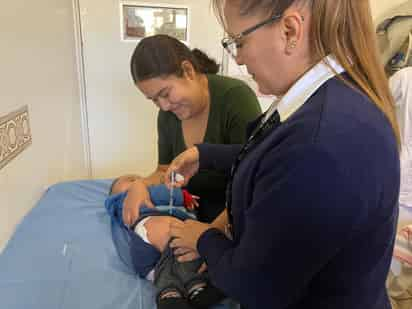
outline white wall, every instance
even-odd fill
[[[71,0],[39,0],[35,1],[24,0],[20,1],[3,1],[0,13],[1,40],[0,45],[0,117],[28,104],[33,144],[0,170],[0,251],[13,231],[15,226],[39,198],[46,185],[67,179],[85,178],[87,174],[83,157],[81,134],[79,95],[76,68],[72,8]]]

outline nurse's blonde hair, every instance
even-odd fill
[[[221,23],[225,25],[223,10],[225,1],[236,3],[239,7],[239,13],[242,17],[260,12],[271,12],[271,14],[281,14],[293,4],[300,2],[311,7],[311,29],[310,33],[311,51],[314,59],[322,59],[332,53],[353,80],[357,88],[361,89],[378,107],[388,118],[398,142],[400,145],[400,135],[394,109],[394,102],[389,87],[388,79],[385,74],[383,65],[380,61],[370,7],[369,0],[212,0],[213,6]]]

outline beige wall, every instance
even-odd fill
[[[47,185],[63,180],[87,177],[82,147],[79,93],[77,81],[74,46],[72,0],[39,0],[35,1],[23,0],[21,1],[3,1],[0,16],[1,39],[0,44],[0,117],[24,105],[28,105],[33,139],[32,145],[0,171],[0,250],[21,218],[36,202]],[[374,18],[379,18],[385,11],[404,2],[404,0],[372,0],[371,4]],[[90,0],[98,6],[100,1]],[[207,40],[213,40],[207,36]]]
[[[72,0],[39,0],[35,1],[24,0],[20,1],[3,1],[0,13],[1,40],[0,45],[0,117],[28,104],[33,144],[0,171],[0,251],[16,225],[27,211],[32,207],[48,184],[72,178],[85,178],[87,174],[84,165],[81,132],[79,95],[76,68],[72,8]]]
[[[370,0],[372,12],[374,19],[378,19],[387,11],[397,6],[406,2],[409,2],[406,0]]]
[[[88,109],[93,176],[99,178],[112,177],[127,173],[137,173],[141,175],[147,175],[155,170],[157,163],[157,125],[156,120],[158,109],[138,91],[131,79],[129,65],[131,55],[137,44],[136,41],[122,42],[120,34],[120,11],[119,0],[81,0],[82,30],[84,40],[85,70],[87,85]],[[223,52],[220,42],[223,32],[210,7],[210,0],[170,0],[164,1],[146,0],[141,2],[148,4],[165,3],[171,5],[181,5],[189,7],[189,46],[200,48],[220,62]]]

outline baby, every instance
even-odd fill
[[[169,204],[169,191],[165,185],[148,186],[150,196],[155,208],[143,206],[139,207],[139,216],[135,223],[129,227],[124,224],[122,217],[123,203],[129,191],[133,189],[133,184],[137,177],[133,175],[119,177],[113,182],[108,197],[105,202],[105,206],[112,219],[112,228],[114,243],[121,258],[141,277],[153,281],[158,290],[157,297],[158,308],[197,308],[207,308],[223,299],[223,295],[215,288],[209,284],[206,273],[199,274],[198,270],[202,263],[200,259],[181,263],[177,261],[168,245],[170,240],[169,231],[170,223],[174,220],[184,220],[195,217],[192,211],[197,205],[198,197],[190,195],[186,190],[174,189],[173,200],[174,207],[164,206]],[[127,246],[121,244],[127,238]]]

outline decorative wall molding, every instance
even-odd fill
[[[20,108],[20,109],[10,113],[6,116],[0,117],[0,169],[1,169],[19,154],[29,146],[30,146],[32,142],[32,138],[30,129],[28,107],[27,105]]]

